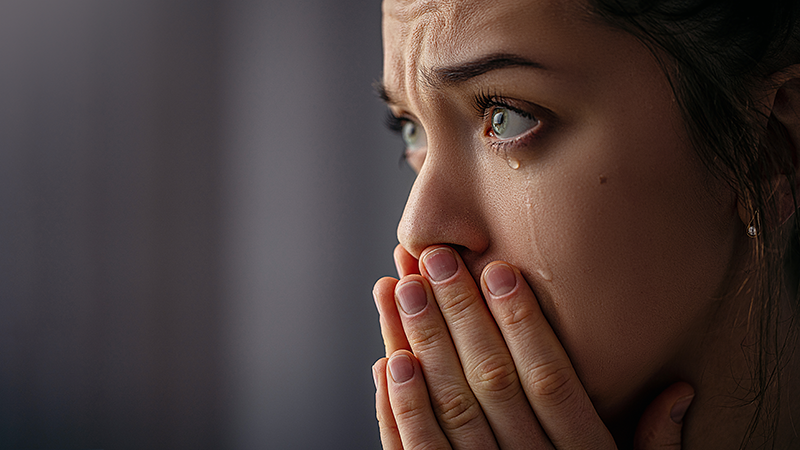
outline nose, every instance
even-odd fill
[[[398,228],[398,237],[400,244],[417,259],[424,249],[434,244],[444,244],[478,253],[485,251],[489,244],[487,229],[483,219],[481,194],[474,168],[469,168],[469,161],[459,160],[458,155],[448,157],[435,154],[429,150],[427,158],[412,188]]]

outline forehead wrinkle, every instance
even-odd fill
[[[384,3],[384,11],[388,16],[392,17],[401,22],[409,23],[420,18],[425,15],[438,10],[443,3],[436,0],[393,0]]]
[[[420,84],[420,61],[423,50],[425,37],[427,29],[424,22],[418,21],[414,26],[408,40],[407,45],[409,49],[405,66],[404,88],[410,102],[413,96],[411,94],[415,92],[419,95],[418,89]]]
[[[384,4],[384,20],[395,20],[395,44],[404,49],[389,62],[393,75],[388,78],[384,73],[384,82],[393,77],[391,84],[385,86],[393,105],[410,106],[407,102],[417,103],[422,101],[422,94],[441,89],[442,85],[433,67],[425,67],[429,64],[440,65],[463,51],[461,42],[465,42],[464,35],[469,27],[464,27],[464,23],[473,21],[482,14],[478,9],[480,5],[473,1],[465,0],[386,0]]]

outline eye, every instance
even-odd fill
[[[416,151],[427,146],[427,137],[423,127],[413,120],[407,117],[398,116],[389,111],[385,119],[386,126],[393,132],[399,134],[403,141],[405,149],[404,154]]]
[[[403,141],[404,147],[401,157],[414,171],[418,173],[425,158],[427,146],[427,137],[424,128],[414,120],[406,116],[399,116],[389,111],[384,122],[391,131],[398,134]]]
[[[534,128],[539,124],[539,120],[528,114],[505,107],[494,107],[491,112],[491,133],[496,137],[502,140],[507,140],[515,138]]]
[[[402,138],[408,152],[412,152],[420,149],[426,147],[427,141],[426,133],[422,127],[416,123],[410,120],[405,120],[402,126],[401,133]]]

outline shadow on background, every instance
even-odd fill
[[[370,89],[381,70],[380,3],[372,0],[324,2],[102,0],[40,1],[11,0],[0,3],[0,448],[259,448],[358,449],[379,447],[370,365],[383,351],[370,290],[377,277],[393,274],[394,229],[412,179],[410,171],[396,168],[401,145],[382,129],[383,108]]]

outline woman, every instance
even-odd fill
[[[407,160],[418,174],[399,227],[395,257],[400,279],[382,278],[373,289],[388,357],[375,363],[376,405],[384,448],[663,448],[800,447],[793,422],[800,419],[794,323],[798,276],[792,253],[797,248],[796,199],[800,136],[800,47],[797,0],[750,3],[733,1],[626,1],[578,0],[384,1],[384,76],[379,90],[391,109],[390,126],[403,135]]]

